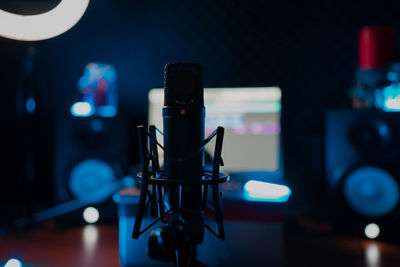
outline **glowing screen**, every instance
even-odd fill
[[[223,126],[225,131],[222,156],[226,165],[221,169],[230,172],[266,172],[271,173],[278,172],[280,168],[280,132],[281,90],[277,87],[253,87],[249,88],[206,88],[204,93],[206,112],[206,131],[205,135],[206,137],[214,131],[219,126]],[[164,94],[162,89],[152,89],[149,94],[149,125],[154,125],[162,131],[162,111]],[[211,142],[206,148],[206,152],[212,154],[214,150],[214,143]],[[160,150],[160,160],[162,161],[163,155]],[[162,136],[158,136],[157,139],[162,142]]]

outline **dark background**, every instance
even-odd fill
[[[25,181],[17,181],[16,175],[21,168],[18,164],[19,133],[24,133],[24,128],[16,113],[16,91],[21,81],[24,58],[29,47],[35,46],[34,69],[29,84],[34,88],[38,107],[33,135],[37,153],[36,157],[43,171],[37,178],[37,194],[31,197],[48,199],[51,195],[53,128],[56,117],[68,114],[70,105],[79,99],[77,82],[88,62],[103,62],[113,64],[117,70],[121,112],[129,116],[131,125],[145,123],[147,118],[147,94],[150,88],[163,86],[163,67],[169,61],[194,61],[203,64],[204,87],[247,86],[281,86],[283,93],[283,118],[284,164],[286,181],[293,189],[292,205],[299,208],[318,209],[318,203],[323,203],[324,185],[322,152],[323,148],[322,138],[325,112],[328,108],[349,106],[347,92],[352,83],[357,63],[358,30],[365,25],[378,24],[392,24],[399,30],[400,1],[270,1],[210,0],[198,1],[156,0],[142,1],[120,0],[92,0],[85,15],[77,25],[62,35],[48,40],[33,42],[21,42],[0,38],[0,83],[2,95],[0,119],[2,132],[1,149],[3,157],[0,184],[3,204],[10,205],[18,199],[28,198],[21,188]],[[47,0],[25,1],[11,1],[0,1],[0,8],[23,14],[34,14],[49,10],[59,2]],[[132,164],[138,161],[137,154],[134,150]]]

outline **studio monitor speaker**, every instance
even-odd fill
[[[396,226],[399,226],[400,172],[400,112],[386,112],[369,109],[362,110],[330,110],[326,116],[325,139],[325,164],[327,183],[331,194],[330,203],[335,229],[345,232],[349,232],[363,235],[366,225],[373,223],[379,225],[382,238],[398,238]]]
[[[122,179],[126,174],[130,156],[129,135],[128,122],[120,116],[110,118],[104,117],[79,117],[67,116],[57,120],[55,129],[54,164],[54,196],[56,204],[71,202],[73,200],[82,200],[82,203],[88,203],[84,206],[93,206],[99,210],[100,214],[100,221],[115,221],[117,216],[115,204],[111,200],[111,195],[121,187]],[[83,222],[82,215],[83,208],[79,208],[61,217],[62,221],[70,223],[78,223]]]

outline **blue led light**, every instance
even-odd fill
[[[29,97],[26,101],[25,106],[28,113],[34,113],[34,112],[36,108],[36,103],[34,98],[33,97]]]
[[[102,121],[98,119],[93,119],[95,120],[90,121],[90,128],[95,132],[100,132],[104,129],[104,125]]]
[[[86,117],[90,116],[94,113],[94,109],[92,105],[90,103],[86,102],[75,102],[71,107],[71,114],[76,117]]]
[[[389,129],[387,125],[385,124],[380,124],[378,127],[378,131],[381,136],[385,136],[389,135]]]
[[[111,105],[106,105],[108,106],[102,106],[96,107],[96,113],[101,116],[104,117],[112,117],[116,116],[117,112],[117,108],[116,107]]]
[[[374,91],[375,99],[375,106],[387,112],[394,111],[400,111],[400,88],[397,82],[392,84],[380,90],[376,90]]]
[[[89,83],[89,79],[88,75],[90,74],[88,74],[83,76],[79,79],[78,83],[78,87],[83,87],[81,88],[88,87]]]
[[[11,258],[13,259],[9,259],[4,266],[5,267],[21,267],[23,266],[21,261],[15,258]]]
[[[251,180],[246,183],[244,187],[245,193],[245,197],[249,200],[258,201],[281,202],[287,202],[291,194],[291,189],[284,185],[276,184],[265,182]]]
[[[158,227],[154,232],[155,232],[155,236],[157,237],[157,240],[159,244],[162,244],[163,242],[161,231]]]

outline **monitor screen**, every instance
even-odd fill
[[[205,130],[206,137],[210,134],[219,126],[225,127],[225,131],[222,156],[225,164],[221,169],[232,174],[239,173],[243,175],[249,175],[248,179],[276,178],[280,178],[281,174],[281,126],[280,121],[281,117],[280,113],[281,109],[281,90],[277,87],[250,87],[248,88],[205,88],[204,95],[204,100],[206,109]],[[149,125],[154,125],[162,131],[162,111],[164,94],[163,89],[152,89],[149,93]],[[206,146],[206,153],[213,155],[215,139]],[[160,150],[160,161],[162,162],[163,154]],[[158,136],[157,139],[162,142],[162,136]]]

